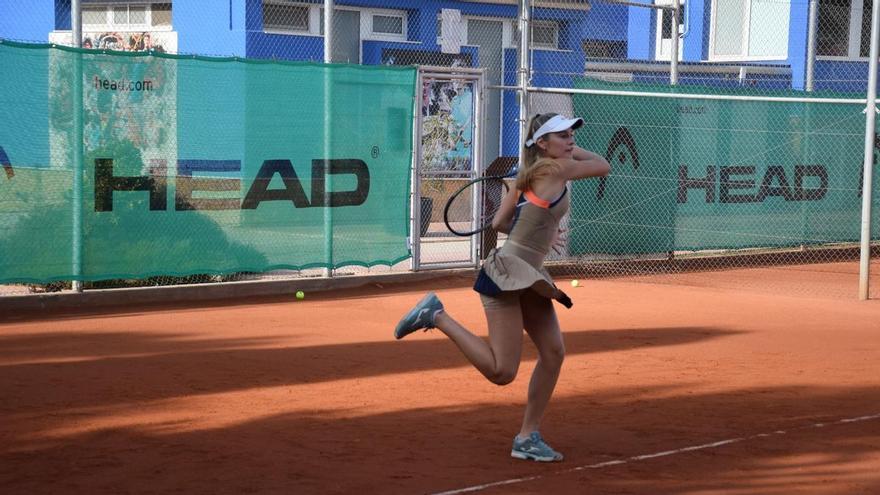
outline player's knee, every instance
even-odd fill
[[[517,368],[503,368],[498,370],[490,377],[490,381],[495,384],[501,386],[509,384],[516,378],[517,372]]]

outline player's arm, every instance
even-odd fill
[[[505,195],[499,208],[492,221],[492,228],[499,232],[509,234],[512,226],[516,208],[516,202],[520,192],[513,186]]]
[[[595,177],[602,177],[608,175],[611,170],[610,165],[605,158],[597,154],[583,149],[579,147],[575,147],[572,152],[572,158],[559,160],[563,165],[563,173],[566,180],[574,180]]]

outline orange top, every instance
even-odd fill
[[[527,200],[531,203],[542,208],[547,209],[551,208],[551,202],[543,199],[539,197],[533,192],[530,190],[528,190],[523,193]]]

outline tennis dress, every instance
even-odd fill
[[[507,240],[500,248],[492,250],[484,261],[473,289],[486,296],[497,297],[503,292],[530,289],[544,297],[556,299],[569,307],[570,301],[566,295],[556,287],[550,275],[543,267],[543,262],[557,233],[560,221],[569,209],[569,196],[567,186],[558,198],[551,202],[541,199],[529,191],[521,194],[516,207],[514,222]]]

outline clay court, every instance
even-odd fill
[[[567,458],[563,463],[539,464],[509,458],[510,441],[518,429],[535,354],[528,343],[517,381],[503,388],[490,384],[466,363],[453,344],[436,331],[396,341],[390,335],[396,319],[429,288],[436,289],[452,315],[485,336],[482,309],[465,276],[415,284],[309,293],[304,301],[279,297],[215,304],[131,307],[115,311],[7,316],[0,327],[0,492],[9,493],[633,493],[839,494],[880,493],[880,303],[839,296],[856,290],[857,265],[842,263],[678,275],[673,284],[633,279],[584,280],[581,287],[568,290],[576,303],[572,310],[558,308],[568,353],[542,431]],[[806,271],[813,274],[812,293],[792,295],[755,289],[761,280],[795,286]]]

